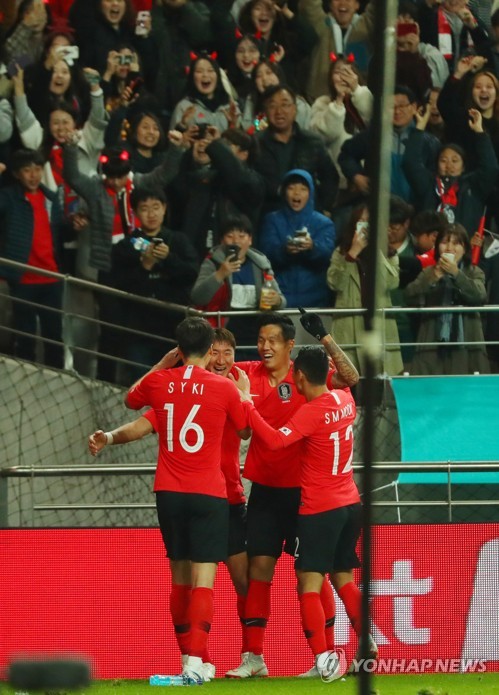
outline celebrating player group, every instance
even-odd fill
[[[231,332],[224,328],[214,329],[204,318],[187,318],[177,326],[177,346],[129,389],[124,404],[134,410],[150,407],[141,417],[112,431],[97,430],[89,438],[89,450],[94,456],[107,445],[123,444],[154,432],[158,434],[159,452],[154,487],[158,519],[171,570],[170,612],[182,660],[182,672],[189,682],[203,682],[215,677],[215,667],[208,653],[208,637],[213,615],[213,588],[218,562],[226,562],[237,596],[237,607],[242,629],[241,664],[224,675],[237,679],[269,676],[264,657],[265,630],[270,616],[270,591],[276,563],[283,551],[294,556],[303,632],[315,658],[311,669],[301,677],[316,677],[328,682],[341,677],[347,668],[341,651],[334,648],[335,605],[331,582],[340,598],[357,635],[361,633],[361,594],[353,579],[353,569],[360,565],[355,550],[361,529],[361,505],[352,467],[356,406],[349,388],[358,382],[358,372],[324,327],[319,315],[303,311],[300,323],[319,343],[301,348],[293,363],[290,356],[294,346],[295,326],[286,315],[267,311],[259,319],[258,352],[261,360],[235,363],[235,340]],[[243,475],[253,483],[247,505],[240,477],[239,451],[241,438],[251,438]],[[369,653],[376,658],[378,648],[370,636]]]

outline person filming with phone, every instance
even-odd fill
[[[222,230],[220,244],[214,247],[202,263],[200,272],[191,294],[193,302],[207,311],[248,310],[256,310],[262,306],[262,290],[265,289],[265,300],[272,309],[281,309],[286,307],[286,300],[274,278],[274,274],[269,259],[262,253],[252,247],[252,229],[250,221],[244,215],[228,219]],[[240,318],[236,316],[228,317],[227,324],[236,337],[238,345],[255,344],[257,333],[256,325],[257,316],[245,315]],[[238,359],[254,359],[256,354],[254,350],[242,350],[238,348],[237,355]]]

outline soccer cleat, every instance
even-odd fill
[[[202,685],[205,681],[203,674],[198,673],[192,670],[184,669],[182,673],[184,680],[184,684],[189,685]]]
[[[378,660],[378,647],[374,639],[371,634],[369,634],[368,643],[368,659],[373,660]],[[350,666],[348,670],[348,674],[352,674],[357,675],[359,671],[358,665],[361,664],[361,648],[360,644],[359,644],[354,660]]]
[[[242,661],[239,667],[228,671],[225,676],[228,678],[232,678],[239,679],[257,677],[268,677],[268,670],[262,655],[256,655],[250,652],[242,654]]]
[[[203,664],[201,658],[189,656],[182,670],[182,675],[187,683],[187,685],[200,685],[205,682]]]
[[[203,670],[203,674],[205,682],[208,682],[215,678],[215,676],[216,668],[214,664],[207,662],[203,662],[202,668]]]
[[[316,656],[316,667],[322,681],[328,683],[338,679],[342,677],[346,669],[346,666],[344,654],[341,649],[339,652],[329,650]]]
[[[315,662],[314,665],[306,672],[298,675],[299,678],[316,678],[316,679],[320,678],[320,674],[317,668],[317,666]]]

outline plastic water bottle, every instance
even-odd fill
[[[151,242],[146,239],[143,237],[131,237],[131,242],[133,246],[137,251],[142,252],[146,250],[149,246]]]
[[[149,683],[152,686],[183,686],[202,685],[204,681],[200,680],[195,680],[189,676],[183,674],[181,675],[170,676],[162,675],[156,675],[150,676]]]
[[[260,310],[270,310],[273,308],[272,299],[272,292],[277,290],[277,284],[275,280],[273,275],[269,272],[263,274],[263,282],[261,291],[260,300],[259,306]]]
[[[151,675],[148,683],[152,686],[182,686],[187,685],[183,675],[168,676],[162,675]]]

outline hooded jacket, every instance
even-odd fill
[[[193,302],[207,311],[224,311],[230,308],[232,293],[232,275],[221,282],[215,277],[215,273],[226,258],[223,244],[213,248],[202,264],[199,275],[191,293],[191,297]],[[263,281],[263,275],[268,272],[273,273],[269,259],[261,252],[253,248],[249,248],[245,257],[252,267],[256,291],[256,298],[260,297]],[[286,300],[281,290],[277,288],[281,297],[280,309],[286,308]]]
[[[276,277],[290,307],[304,306],[309,307],[327,307],[331,305],[331,297],[326,281],[326,273],[335,245],[336,232],[333,222],[326,216],[314,210],[315,189],[312,177],[306,170],[294,169],[287,172],[282,182],[281,193],[283,200],[282,208],[265,216],[261,230],[260,247],[268,257],[276,273]],[[299,176],[310,190],[309,198],[303,209],[297,212],[293,211],[286,201],[285,193],[289,178]],[[313,247],[309,250],[294,254],[287,252],[288,237],[293,237],[296,231],[305,227],[313,240]]]

